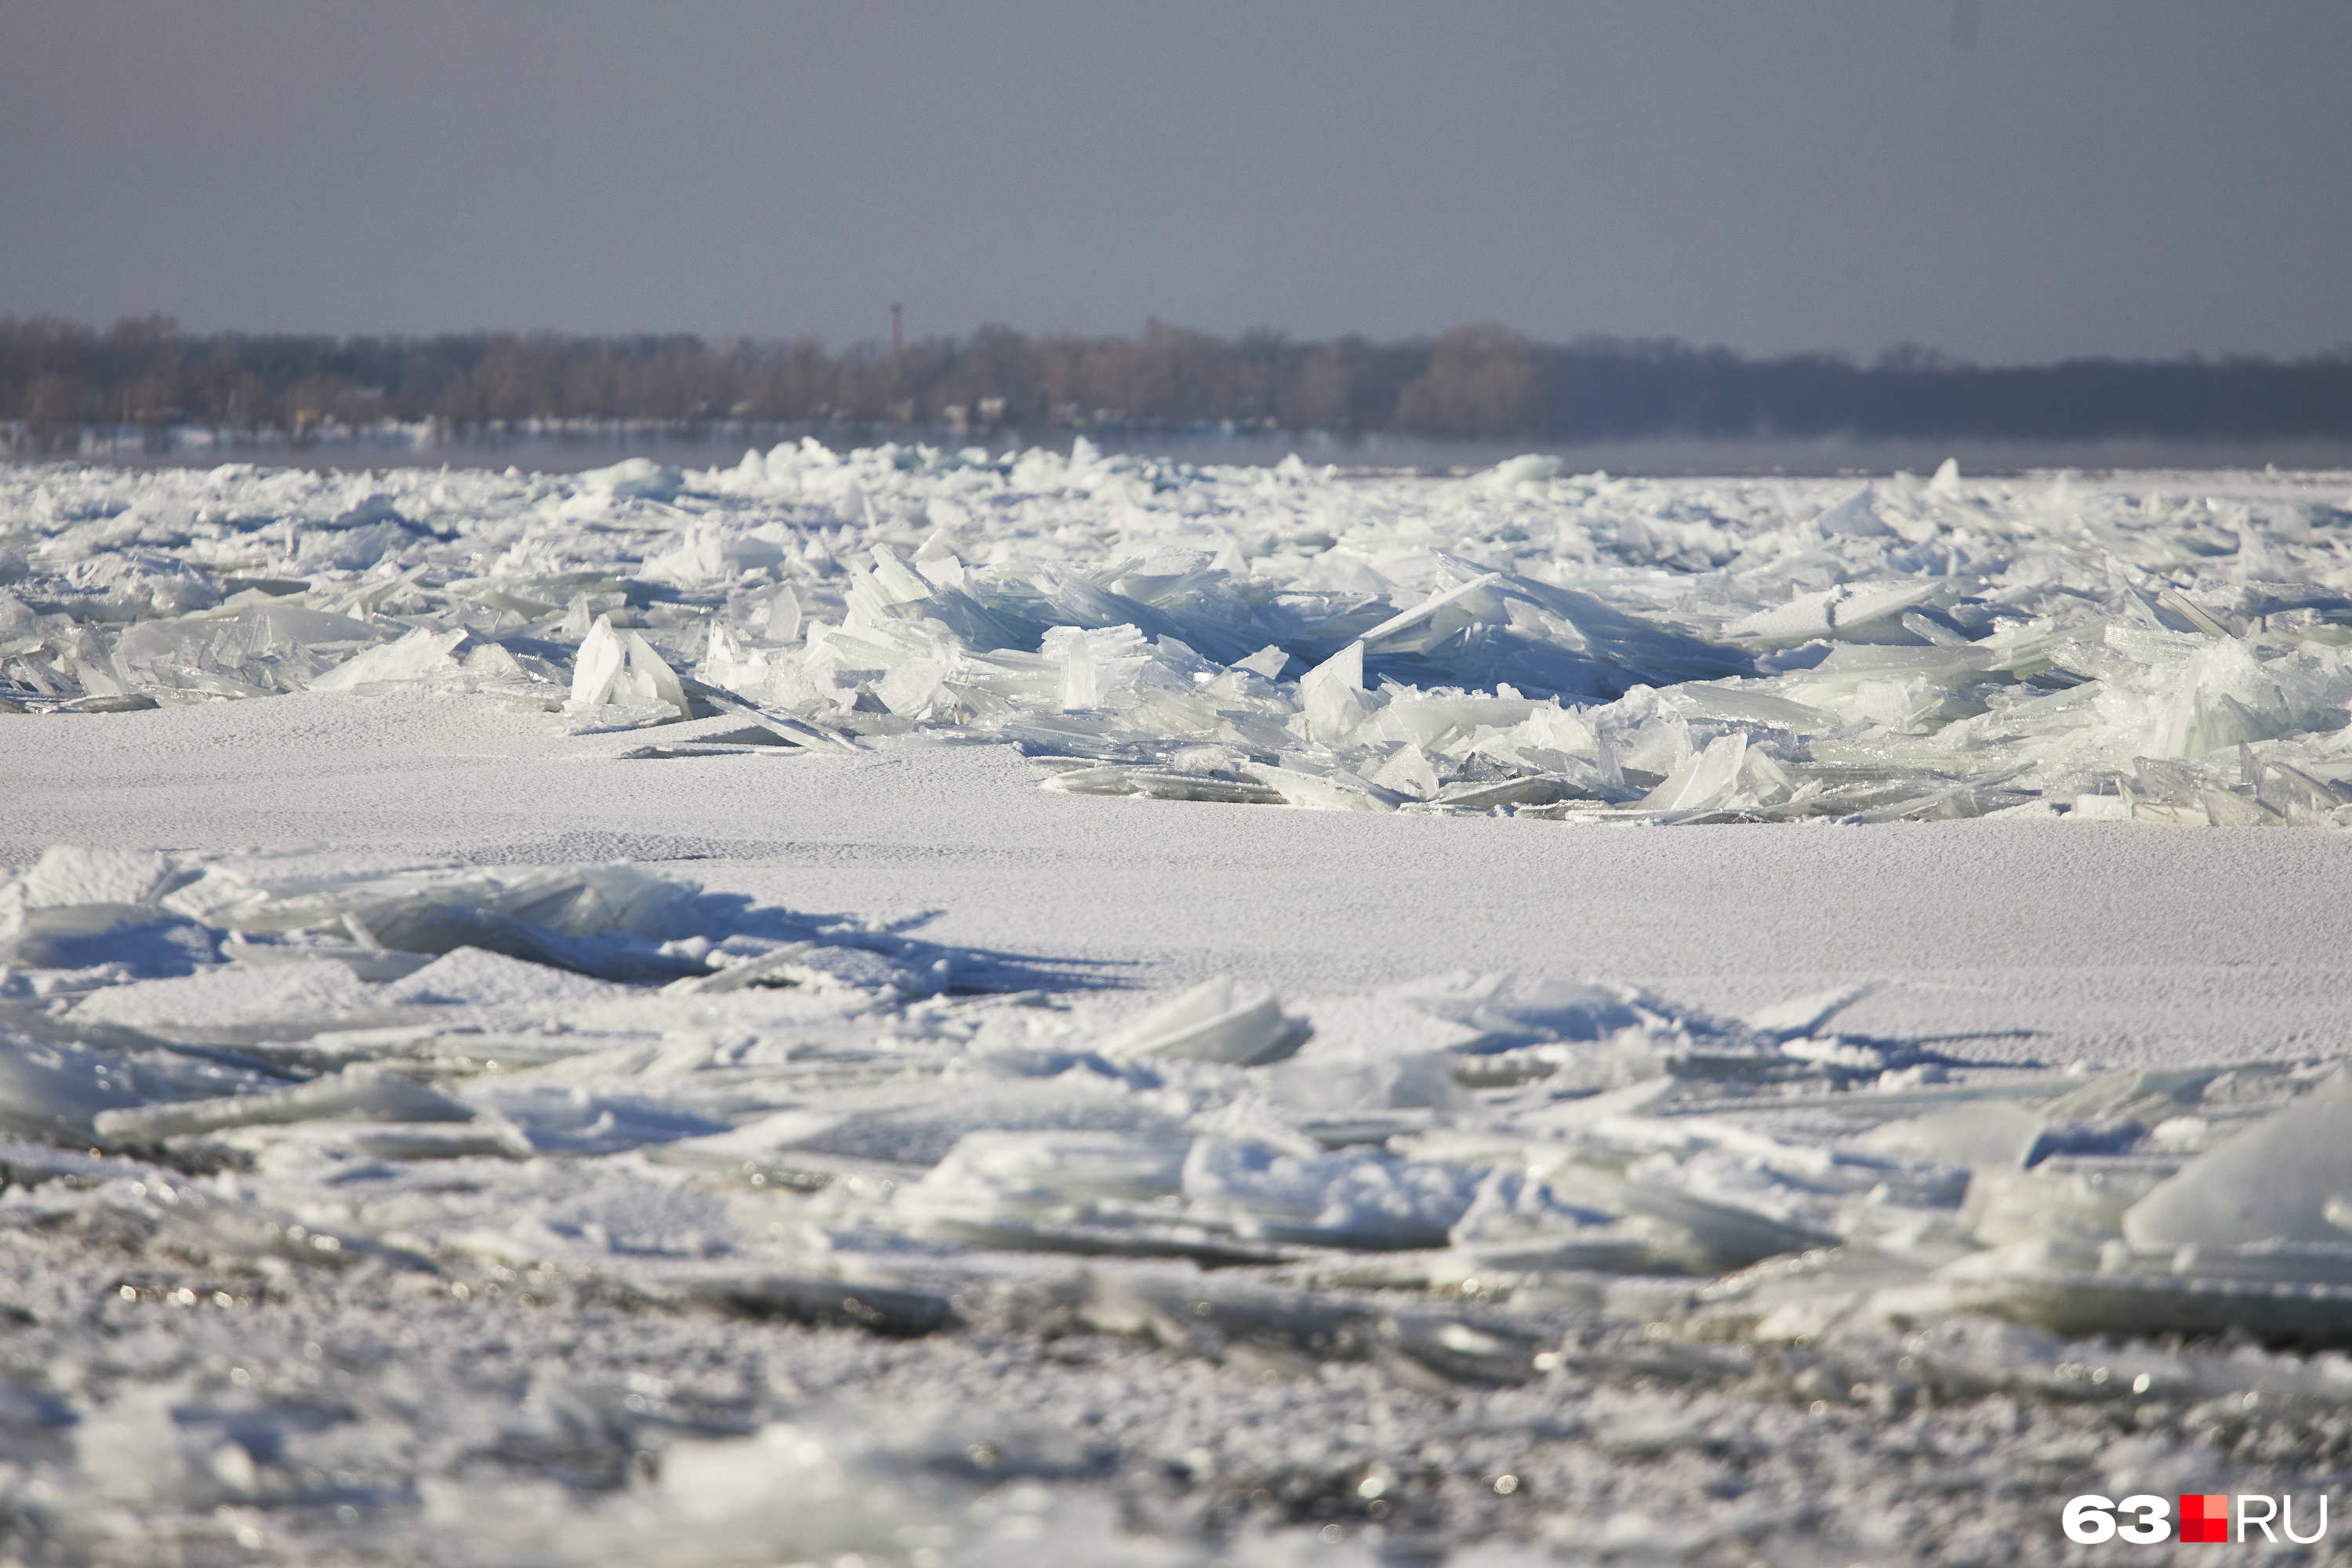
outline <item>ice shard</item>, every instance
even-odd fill
[[[2292,1105],[2203,1153],[2136,1203],[2122,1217],[2122,1234],[2137,1248],[2263,1242],[2352,1244],[2352,1233],[2339,1220],[2352,1217],[2352,1146],[2343,1135],[2347,1117],[2352,1117],[2352,1083],[2340,1073]]]
[[[583,714],[593,714],[609,704],[633,710],[651,705],[667,706],[681,719],[693,716],[676,672],[638,632],[617,632],[607,616],[596,620],[581,646],[575,664],[571,691],[571,708]]]
[[[1227,977],[1205,982],[1130,1020],[1104,1039],[1100,1048],[1113,1058],[1164,1057],[1256,1067],[1289,1055],[1310,1036],[1312,1026],[1284,1012],[1280,999],[1269,991],[1244,986]]]

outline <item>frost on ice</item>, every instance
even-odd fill
[[[1524,458],[1464,479],[1330,470],[1209,468],[1138,458],[880,447],[838,455],[809,441],[701,472],[635,461],[576,477],[408,472],[343,478],[250,468],[140,474],[55,466],[0,469],[0,699],[10,710],[99,711],[289,692],[422,688],[547,710],[575,730],[616,730],[741,711],[794,744],[833,745],[919,731],[1016,744],[1068,793],[1318,808],[1669,822],[2060,816],[2223,826],[2341,824],[2352,792],[2346,703],[2352,699],[2352,591],[2342,533],[2352,502],[2319,480],[2238,475],[2092,485],[2068,476],[1967,484],[1953,471],[1880,482],[1621,480]]]

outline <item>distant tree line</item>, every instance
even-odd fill
[[[1137,338],[1027,335],[997,326],[894,349],[863,342],[835,353],[816,340],[486,333],[406,337],[183,332],[168,317],[129,319],[105,331],[45,318],[0,318],[0,435],[35,450],[70,447],[90,426],[142,426],[157,437],[177,425],[302,438],[331,427],[432,419],[461,436],[539,422],[654,422],[683,428],[723,421],[1013,429],[1236,427],[1462,438],[1557,440],[1671,437],[2241,439],[2352,436],[2352,353],[2298,359],[2074,360],[2039,366],[1982,367],[1909,347],[1862,363],[1825,353],[1758,358],[1664,340],[1587,339],[1549,346],[1495,325],[1460,326],[1431,341],[1302,342],[1265,331],[1226,339],[1155,322]]]

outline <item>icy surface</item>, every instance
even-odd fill
[[[1820,485],[1617,483],[1522,463],[1454,480],[793,449],[702,475],[635,463],[577,478],[5,471],[0,641],[12,706],[0,921],[0,1540],[26,1561],[846,1562],[1190,1562],[2035,1560],[2075,1490],[2323,1490],[2343,1478],[2352,1336],[2352,1165],[2343,1154],[2341,846],[2343,806],[2342,489],[2303,479]],[[1078,938],[1108,908],[1040,909],[1120,860],[1128,916],[1179,932],[1150,954]],[[1969,817],[1934,826],[1581,834],[1545,818],[1672,824]],[[2098,1036],[2064,964],[2153,998]],[[1977,945],[1895,963],[1860,940],[1892,924]],[[1624,882],[1611,921],[1573,921],[1580,879]],[[888,905],[961,889],[948,919]],[[1627,980],[1668,951],[1687,984]],[[2182,873],[2215,843],[2222,881]]]

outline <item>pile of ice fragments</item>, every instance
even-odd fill
[[[1139,458],[879,447],[838,455],[811,441],[696,473],[635,460],[579,476],[397,471],[344,478],[249,468],[144,473],[50,466],[0,469],[0,710],[93,710],[416,683],[561,711],[583,729],[756,710],[793,742],[822,745],[907,731],[1010,742],[1038,759],[1055,790],[1204,801],[1664,822],[1918,819],[2015,813],[2233,826],[2352,821],[2352,495],[2343,476],[2158,476],[2097,485],[2065,476],[1967,484],[1952,470],[1880,482],[1618,480],[1527,457],[1457,479],[1306,468],[1209,468]]]
[[[1912,1046],[1834,1033],[1848,992],[1804,999],[1743,1021],[1710,1016],[1622,985],[1456,975],[1367,995],[1295,1003],[1220,980],[1139,1009],[984,953],[933,949],[889,929],[748,907],[622,866],[321,869],[298,857],[223,860],[57,848],[0,890],[0,1115],[16,1165],[40,1167],[36,1143],[202,1172],[177,1215],[220,1247],[402,1256],[425,1268],[457,1253],[593,1268],[656,1293],[741,1296],[874,1285],[867,1310],[929,1326],[1013,1255],[1061,1254],[1255,1266],[1270,1279],[1479,1296],[1603,1292],[1611,1277],[1701,1279],[1714,1310],[1780,1321],[1984,1310],[2072,1330],[2249,1330],[2280,1339],[2352,1337],[2352,1155],[2336,1131],[2352,1090],[2317,1061],[2086,1076],[2034,1068],[1964,1067]],[[452,1160],[486,1162],[462,1203],[432,1173]],[[531,1167],[551,1158],[575,1162],[553,1189]]]
[[[2352,1382],[2342,1357],[2199,1349],[2214,1333],[2311,1348],[2352,1342],[2352,1083],[2318,1059],[2107,1074],[1950,1061],[1918,1045],[1839,1033],[1844,991],[1728,1019],[1619,984],[1456,974],[1368,994],[1286,999],[1226,980],[1139,1001],[991,953],[931,946],[899,929],[750,905],[625,866],[369,866],[312,854],[214,858],[58,847],[0,885],[0,1226],[22,1270],[49,1237],[120,1271],[121,1312],[242,1311],[322,1299],[324,1275],[394,1290],[413,1325],[472,1297],[619,1301],[650,1314],[753,1315],[908,1337],[1108,1335],[1280,1382],[1352,1365],[1406,1386],[1502,1389],[1577,1375],[1759,1387],[1769,1401],[1986,1395],[2047,1403],[2341,1401]],[[443,1373],[352,1373],[331,1408],[297,1360],[274,1404],[242,1392],[257,1352],[230,1349],[175,1383],[93,1382],[89,1348],[0,1366],[0,1495],[16,1525],[85,1561],[109,1509],[217,1532],[367,1511],[394,1532],[463,1528],[462,1561],[710,1561],[779,1538],[891,1562],[1011,1561],[1039,1531],[1099,1542],[1100,1561],[1194,1562],[1122,1534],[1083,1452],[999,1453],[1005,1429],[926,1416],[892,1426],[765,1396],[698,1415],[642,1377],[592,1394],[544,1370],[520,1407]],[[564,1485],[519,1492],[478,1479],[478,1450]],[[212,1331],[192,1321],[144,1343],[167,1364]],[[1352,1528],[1388,1473],[1347,1471]],[[659,1486],[631,1489],[629,1466],[659,1451]],[[382,1367],[319,1328],[327,1359]],[[470,1342],[418,1327],[420,1357]],[[1816,1358],[1796,1382],[1764,1346]]]

